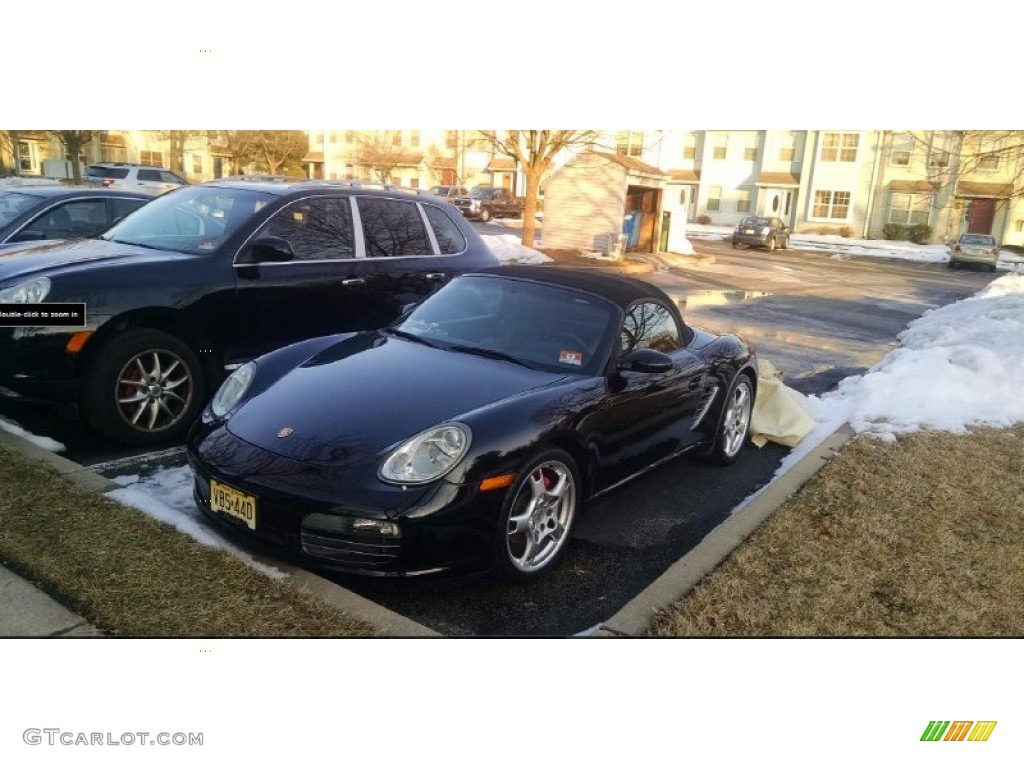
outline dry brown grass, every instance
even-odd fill
[[[888,444],[865,436],[854,441],[681,602],[659,614],[649,633],[660,636],[1024,636],[1024,424],[1011,429],[977,429],[966,435],[921,432]]]
[[[0,447],[0,562],[38,585],[108,634],[141,637],[277,637],[370,635],[372,628],[327,606],[310,595],[256,571],[225,552],[199,544],[190,537],[110,499],[77,489],[49,469]]]

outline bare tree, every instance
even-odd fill
[[[397,131],[364,131],[358,133],[355,157],[356,163],[375,172],[381,182],[388,182],[394,169],[410,161],[407,153],[401,142],[401,133]]]
[[[82,179],[80,158],[81,150],[99,133],[91,130],[50,130],[49,133],[60,140],[70,158],[72,166],[73,184],[81,184]]]
[[[20,136],[22,132],[17,130],[5,130],[0,132],[0,173],[5,172],[4,156],[8,155],[12,158],[13,166],[13,175],[17,176],[21,176],[20,159]]]
[[[158,132],[159,137],[169,142],[168,151],[169,155],[168,166],[170,170],[180,174],[184,174],[184,163],[183,158],[186,145],[193,140],[208,135],[209,131],[201,130],[167,130]]]
[[[299,166],[308,146],[308,137],[306,132],[298,130],[232,130],[207,132],[213,139],[222,142],[232,157],[233,170],[237,174],[242,173],[247,166],[254,166],[271,174],[276,174],[290,166]]]
[[[550,170],[557,155],[565,149],[579,148],[594,143],[600,135],[598,131],[588,130],[514,130],[504,131],[480,130],[480,134],[497,152],[513,158],[522,169],[526,178],[526,187],[522,244],[532,248],[535,239],[537,198],[541,179]]]

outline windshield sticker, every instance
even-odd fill
[[[575,365],[578,366],[582,365],[583,359],[583,353],[581,352],[565,350],[561,350],[559,354],[559,362],[563,364]]]

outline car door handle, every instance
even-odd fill
[[[342,286],[349,287],[353,287],[360,286],[365,284],[365,278],[348,278],[341,281]]]
[[[440,281],[446,278],[446,274],[442,272],[435,272],[431,273],[426,273],[425,278],[430,281]]]

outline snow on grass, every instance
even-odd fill
[[[949,247],[941,244],[929,244],[921,245],[905,241],[848,238],[837,235],[826,235],[807,233],[792,233],[791,238],[792,247],[808,251],[815,251],[832,254],[834,259],[846,256],[864,256],[899,259],[919,262],[946,263],[949,259]],[[708,225],[687,224],[687,233],[695,239],[710,241],[721,241],[730,239],[733,231],[732,227]],[[1014,271],[1024,264],[1024,257],[1007,251],[1000,251],[998,268]]]
[[[285,575],[280,570],[257,561],[248,554],[238,548],[204,522],[192,496],[193,476],[188,465],[169,469],[163,469],[143,479],[137,475],[117,477],[112,481],[125,487],[106,493],[108,497],[135,508],[160,521],[169,524],[202,544],[227,551],[255,569],[273,578],[282,579]]]
[[[802,398],[818,426],[785,458],[776,474],[781,474],[846,422],[854,429],[892,441],[896,435],[926,429],[963,433],[971,426],[1007,427],[1024,419],[1024,322],[1024,275],[1003,275],[974,296],[927,312],[899,334],[900,345],[864,375],[845,378],[833,392]]]
[[[66,449],[65,445],[48,437],[35,435],[14,422],[0,418],[0,429],[8,432],[16,436],[24,439],[46,450],[54,452],[60,452]]]
[[[509,234],[507,235],[481,235],[486,244],[499,260],[504,264],[539,264],[553,261],[548,256],[536,250],[523,246],[519,235]]]

